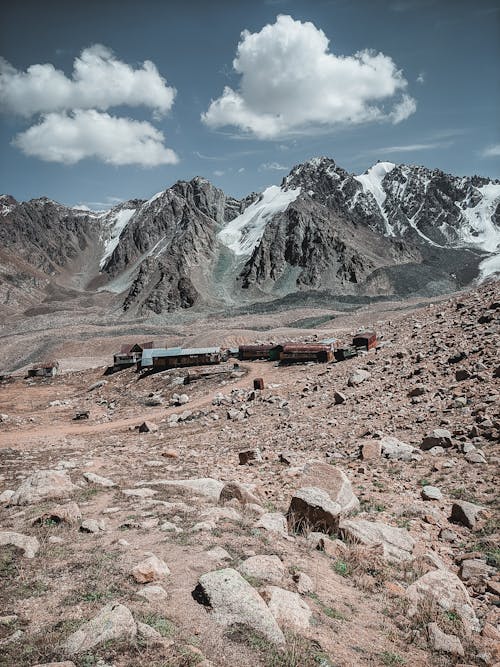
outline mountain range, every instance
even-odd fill
[[[306,293],[321,294],[323,298],[398,297],[432,295],[448,292],[500,271],[500,181],[477,176],[457,177],[436,169],[379,162],[359,176],[347,172],[326,156],[295,166],[280,184],[239,200],[226,194],[202,177],[180,182],[146,200],[131,199],[103,213],[62,205],[44,197],[20,203],[7,194],[0,197],[0,302],[6,315],[35,314],[75,299],[92,304],[102,301],[112,312],[144,316],[159,315],[186,308],[221,309],[289,298],[301,299]]]

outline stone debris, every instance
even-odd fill
[[[436,651],[463,657],[465,653],[464,649],[458,637],[443,632],[437,623],[433,622],[433,623],[428,624],[427,628],[430,646]]]
[[[38,517],[33,522],[34,525],[39,524],[66,523],[69,525],[76,525],[81,521],[82,517],[81,509],[76,502],[71,501],[71,502],[61,505],[55,505]]]
[[[269,609],[281,628],[289,628],[295,631],[305,631],[309,628],[312,612],[307,603],[302,599],[298,593],[292,592],[277,586],[267,586],[261,591],[261,595],[268,605]]]
[[[477,528],[482,516],[484,513],[484,508],[473,503],[465,501],[458,501],[453,503],[451,511],[450,521],[467,527],[473,531]]]

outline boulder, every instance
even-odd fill
[[[430,434],[426,436],[422,439],[421,448],[423,450],[429,450],[435,447],[439,447],[448,448],[452,446],[452,434],[448,430],[439,428],[433,430]]]
[[[158,432],[158,426],[152,422],[150,421],[144,421],[139,425],[138,429],[140,433]]]
[[[421,495],[423,500],[441,500],[443,497],[441,491],[436,487],[429,485],[427,485],[422,488]]]
[[[367,371],[362,369],[358,369],[351,374],[348,379],[348,387],[355,387],[359,385],[370,378],[371,378],[371,374]]]
[[[444,633],[439,627],[436,622],[428,624],[427,628],[430,646],[433,650],[453,655],[464,656],[465,654],[463,647],[458,637]]]
[[[464,526],[472,530],[477,528],[481,518],[481,516],[484,512],[484,508],[475,504],[465,501],[458,501],[453,503],[451,512],[450,521]]]
[[[87,481],[104,487],[109,488],[116,486],[115,482],[107,478],[98,475],[92,472],[86,472],[82,474]]]
[[[384,436],[380,441],[383,456],[389,459],[407,461],[405,462],[411,461],[416,450],[412,446],[407,444],[392,436]]]
[[[239,464],[242,465],[252,464],[256,462],[262,462],[262,456],[261,452],[259,448],[253,448],[255,449],[243,450],[238,453],[239,460]]]
[[[332,501],[329,495],[325,490],[315,487],[304,487],[295,492],[291,500],[287,515],[288,521],[291,529],[296,532],[307,533],[311,531],[316,531],[331,534],[336,534],[338,529],[339,520],[342,510],[340,504]]]
[[[333,396],[334,400],[334,404],[338,405],[342,404],[347,400],[347,396],[343,393],[338,391],[335,391]]]
[[[360,450],[360,458],[363,460],[375,460],[380,458],[382,452],[382,448],[380,440],[368,440],[361,443]]]
[[[135,594],[144,598],[152,603],[157,602],[161,602],[167,599],[168,595],[164,588],[161,585],[149,584],[142,587]]]
[[[231,568],[226,568],[201,575],[198,584],[192,594],[196,601],[210,608],[212,617],[216,623],[224,627],[230,627],[236,625],[241,625],[261,634],[274,644],[283,644],[286,640],[276,620],[260,595],[237,571]]]
[[[254,578],[264,583],[278,585],[282,582],[285,576],[285,568],[279,557],[275,555],[258,555],[247,558],[238,568],[239,572],[244,576]]]
[[[23,551],[26,558],[34,558],[39,549],[40,545],[37,538],[10,531],[6,531],[4,532],[0,532],[0,546],[7,546],[11,545]]]
[[[340,522],[340,532],[343,539],[368,546],[374,546],[381,545],[384,558],[390,561],[397,562],[411,560],[415,542],[406,529],[394,527],[380,522],[374,522],[362,519],[357,519],[353,520],[344,520]]]
[[[344,471],[336,466],[325,463],[316,463],[305,464],[304,471],[300,481],[301,487],[316,487],[326,491],[331,501],[340,505],[342,515],[346,515],[358,510],[360,505],[358,499],[354,493],[348,477]]]
[[[82,517],[80,509],[76,502],[73,501],[65,504],[53,506],[49,511],[45,512],[34,520],[32,524],[43,524],[48,522],[61,523],[66,523],[69,525],[75,525],[79,523]]]
[[[96,519],[87,519],[82,522],[80,528],[80,532],[96,534],[106,529],[106,525],[103,519],[98,520]]]
[[[165,562],[157,557],[153,555],[136,565],[132,570],[132,575],[138,583],[148,583],[161,580],[170,574],[170,570]]]
[[[277,533],[285,537],[288,537],[288,526],[286,517],[280,513],[264,513],[256,523],[254,527],[264,529],[268,531]]]
[[[303,631],[308,629],[312,613],[311,609],[298,593],[292,592],[276,586],[267,586],[261,592],[262,597],[266,602],[273,616],[281,627],[287,627],[297,631]]]
[[[238,500],[241,505],[254,504],[261,505],[262,501],[255,493],[249,490],[246,486],[239,482],[233,481],[225,484],[220,493],[219,499],[219,503],[222,504],[234,499]]]
[[[79,488],[72,483],[70,477],[65,471],[53,470],[42,470],[34,473],[23,481],[10,500],[10,505],[21,505],[38,503],[47,500],[63,498],[69,496]]]
[[[461,618],[466,629],[479,631],[479,623],[474,611],[467,589],[456,575],[447,570],[439,569],[428,572],[408,587],[407,596],[411,604],[408,613],[411,617],[416,614],[420,603],[426,604],[429,599],[433,601],[446,611],[455,611]]]
[[[137,626],[129,609],[122,604],[110,603],[103,608],[98,615],[88,622],[81,628],[69,636],[63,644],[62,648],[68,655],[73,655],[87,651],[105,642],[113,640],[131,640],[135,638],[137,634]]]
[[[213,478],[191,478],[193,479],[163,480],[152,480],[143,484],[153,486],[159,485],[164,486],[173,492],[177,491],[186,495],[203,496],[218,501],[222,490],[226,484]]]

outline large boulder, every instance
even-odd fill
[[[317,487],[327,492],[331,501],[340,505],[342,515],[346,515],[358,510],[360,505],[359,501],[353,491],[348,477],[343,470],[335,466],[326,463],[317,462],[306,464],[300,483],[300,487]]]
[[[231,568],[227,568],[204,574],[199,578],[199,582],[192,594],[196,601],[210,608],[212,617],[222,627],[243,626],[261,634],[274,644],[284,644],[285,638],[276,620],[260,595],[237,571]]]
[[[35,519],[34,518],[33,524],[43,524],[48,522],[59,523],[65,523],[69,525],[76,525],[81,521],[82,517],[81,511],[78,505],[73,501],[62,505],[55,505]]]
[[[37,538],[10,531],[3,532],[0,532],[0,546],[14,546],[24,552],[24,556],[29,559],[34,558],[39,549],[40,545]]]
[[[255,485],[245,485],[236,481],[232,481],[225,484],[220,493],[219,499],[219,503],[223,504],[234,499],[238,500],[241,505],[249,505],[247,504],[261,505],[262,501],[255,492]]]
[[[311,531],[316,531],[331,534],[336,534],[342,509],[340,504],[332,501],[329,495],[325,490],[315,487],[305,487],[296,491],[292,497],[287,516],[291,530],[302,533],[307,533]]]
[[[38,503],[47,500],[63,498],[70,495],[79,488],[72,483],[70,477],[65,471],[53,470],[41,470],[34,473],[23,481],[10,500],[10,505],[21,505]]]
[[[225,485],[223,482],[212,478],[193,478],[191,479],[169,480],[153,480],[148,482],[144,482],[144,486],[164,486],[168,490],[186,495],[201,496],[209,498],[215,501],[219,500],[221,492]]]
[[[371,374],[367,371],[362,369],[357,369],[349,376],[348,381],[348,387],[355,387],[359,385],[365,381],[371,378]]]
[[[340,532],[343,538],[349,541],[362,544],[370,547],[380,545],[382,548],[383,557],[390,561],[397,562],[411,560],[415,542],[406,529],[398,528],[379,522],[374,522],[362,519],[357,519],[353,520],[344,520],[340,522]]]
[[[468,592],[464,585],[456,575],[447,570],[439,569],[428,572],[408,587],[406,594],[411,604],[408,612],[410,616],[417,614],[420,603],[425,605],[429,600],[434,601],[438,606],[447,611],[454,611],[460,616],[467,631],[479,631],[479,623],[472,606]]]
[[[278,512],[263,513],[256,523],[254,528],[260,528],[273,533],[276,533],[284,537],[288,537],[288,526],[286,517],[282,514]]]
[[[297,631],[303,631],[308,629],[312,613],[311,609],[298,593],[292,592],[276,586],[267,586],[261,592],[263,599],[267,602],[269,609],[276,620],[281,627],[287,627]]]
[[[137,627],[131,612],[128,608],[121,604],[111,603],[101,609],[98,615],[88,622],[81,628],[69,636],[63,644],[62,649],[69,655],[73,655],[87,651],[102,643],[112,640],[131,640],[135,638],[137,634]]]

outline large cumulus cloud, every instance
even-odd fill
[[[213,129],[231,125],[264,140],[321,130],[334,126],[380,121],[399,123],[416,111],[416,101],[406,93],[407,81],[392,59],[384,54],[365,50],[349,56],[337,55],[329,51],[329,41],[323,31],[308,22],[303,23],[285,15],[280,15],[274,24],[266,26],[258,33],[242,32],[233,66],[241,77],[238,90],[226,86],[221,96],[212,102],[202,117],[204,123]]]

